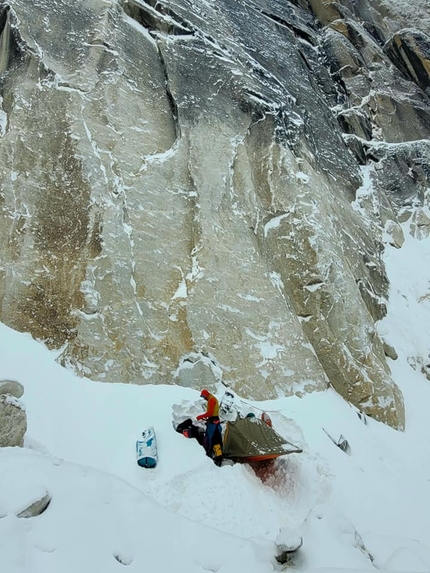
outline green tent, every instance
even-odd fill
[[[280,456],[292,453],[302,453],[301,449],[286,440],[264,422],[256,417],[240,418],[233,422],[227,422],[224,432],[223,453],[223,457],[238,461],[249,462],[270,460]]]

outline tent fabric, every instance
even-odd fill
[[[239,461],[262,461],[272,459],[284,455],[292,453],[301,453],[302,450],[282,437],[273,429],[260,419],[253,417],[239,418],[234,422],[227,422],[224,433],[224,438],[223,453],[224,457]]]

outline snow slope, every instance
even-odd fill
[[[302,454],[292,454],[279,460],[271,473],[257,475],[248,465],[216,467],[195,440],[187,440],[172,429],[172,410],[195,413],[202,407],[197,390],[172,386],[136,386],[98,383],[76,377],[55,363],[55,355],[30,337],[0,325],[0,379],[18,379],[25,387],[24,402],[27,409],[28,429],[24,448],[0,449],[0,571],[7,573],[108,573],[121,571],[176,572],[264,573],[281,569],[274,558],[274,542],[282,527],[303,534],[304,544],[289,565],[289,572],[350,571],[430,572],[430,472],[429,423],[430,383],[423,373],[430,348],[430,239],[419,242],[409,236],[401,250],[387,246],[386,262],[391,284],[389,314],[378,326],[381,333],[398,350],[399,360],[390,362],[394,379],[405,395],[407,428],[403,434],[368,418],[366,422],[332,390],[300,398],[290,397],[263,403],[241,403],[244,410],[269,411],[276,430],[304,450]],[[135,442],[143,428],[152,425],[156,428],[160,463],[155,470],[140,469],[135,462]],[[19,518],[15,515],[48,490],[53,499],[47,510],[37,518]],[[334,444],[343,434],[352,448],[349,456]]]

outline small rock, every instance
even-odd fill
[[[276,559],[279,563],[283,564],[287,562],[289,558],[290,554],[296,551],[302,546],[303,542],[303,538],[298,531],[295,531],[289,528],[285,527],[280,530],[278,535],[275,540],[275,543],[277,551]]]
[[[45,495],[44,495],[32,503],[26,508],[18,513],[17,516],[19,518],[28,518],[37,516],[41,514],[46,510],[50,503],[52,498],[48,492],[45,492]]]
[[[384,352],[386,356],[393,360],[397,360],[398,359],[398,355],[394,347],[385,341],[383,341],[383,346]]]
[[[131,557],[118,554],[115,554],[114,557],[117,562],[121,564],[126,566],[130,565],[133,561],[133,560]]]
[[[348,454],[352,453],[351,452],[351,449],[349,443],[346,438],[342,435],[341,435],[338,440],[337,445],[342,451]]]

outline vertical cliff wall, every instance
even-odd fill
[[[329,384],[361,409],[398,428],[404,425],[403,400],[391,377],[376,324],[384,315],[388,286],[381,257],[384,235],[401,244],[400,219],[413,217],[417,234],[428,234],[429,107],[429,43],[425,28],[410,30],[387,2],[256,1],[150,2],[139,0],[34,1],[12,0],[0,4],[0,206],[0,297],[2,321],[62,349],[61,363],[95,379],[120,382],[208,385],[220,379],[241,393],[258,398],[323,389]]]

